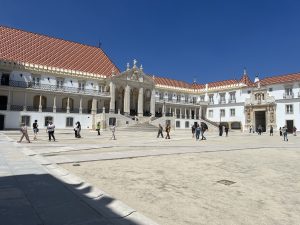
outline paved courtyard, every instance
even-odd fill
[[[134,212],[138,212],[146,217],[140,220],[145,222],[147,217],[159,224],[168,225],[198,225],[202,224],[233,225],[243,224],[247,225],[258,224],[267,225],[300,224],[300,152],[299,147],[300,137],[289,136],[289,141],[285,142],[276,133],[271,137],[266,134],[260,136],[256,134],[242,133],[237,131],[229,133],[229,137],[220,137],[215,133],[208,133],[206,141],[196,141],[192,139],[190,131],[172,131],[170,140],[156,138],[156,132],[118,129],[116,134],[117,140],[110,140],[110,131],[103,131],[99,137],[93,131],[82,131],[82,139],[75,139],[71,130],[56,131],[57,142],[48,142],[46,133],[40,132],[38,140],[31,143],[14,144],[22,148],[23,153],[38,162],[55,176],[68,174],[70,183],[77,184],[74,180],[83,181],[90,185],[90,190],[78,195],[93,195],[96,190],[119,200],[119,205],[124,204],[118,212],[127,216]],[[18,140],[20,134],[16,131],[7,131],[3,133],[12,140]]]

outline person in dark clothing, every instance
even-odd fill
[[[223,127],[220,123],[219,128],[219,136],[222,136],[223,134]]]
[[[202,136],[201,140],[206,140],[206,137],[204,135],[205,132],[208,128],[206,124],[205,123],[201,123],[201,136]]]
[[[37,120],[35,120],[32,126],[33,128],[34,136],[34,140],[37,140],[37,136],[38,130],[39,132]]]
[[[258,127],[258,135],[261,135],[262,133],[262,126],[260,124]]]
[[[192,138],[194,138],[195,134],[196,127],[195,124],[194,124],[191,129],[192,131]]]
[[[166,134],[167,132],[165,139],[170,139],[170,135],[169,135],[171,128],[169,124],[167,124],[166,129]]]
[[[200,136],[201,130],[200,126],[199,125],[198,123],[197,126],[195,130],[196,136],[196,141],[198,141]]]
[[[163,132],[163,127],[161,125],[160,123],[159,125],[157,137],[158,139],[161,134],[162,139],[163,137],[164,139]]]
[[[282,128],[280,126],[279,131],[280,136],[282,136]]]
[[[76,138],[81,138],[80,132],[81,130],[81,125],[79,121],[77,121],[76,126],[77,130],[76,128],[77,134],[75,132]]]
[[[228,133],[229,129],[226,125],[225,130],[226,137],[228,137]]]
[[[273,136],[273,126],[271,124],[270,129],[270,136]]]

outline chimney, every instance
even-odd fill
[[[258,75],[256,75],[254,81],[254,83],[259,82],[259,78]]]

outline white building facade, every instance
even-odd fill
[[[0,90],[0,130],[7,129],[17,129],[22,121],[29,126],[37,119],[41,129],[49,120],[53,121],[57,128],[72,128],[77,121],[81,122],[83,128],[94,129],[97,122],[101,122],[101,127],[105,128],[113,123],[119,126],[130,126],[137,123],[150,123],[154,125],[170,123],[174,129],[189,129],[194,123],[205,122],[214,129],[220,123],[232,129],[247,131],[252,126],[255,130],[260,124],[266,132],[273,126],[275,130],[286,125],[291,132],[294,126],[300,128],[300,73],[270,77],[251,82],[245,70],[240,80],[233,80],[219,81],[206,84],[192,84],[167,78],[145,74],[141,65],[139,67],[135,59],[131,67],[128,63],[125,71],[121,72],[99,48],[88,46],[5,27],[0,27]],[[18,35],[24,36],[28,39],[37,39],[36,42],[21,41]]]

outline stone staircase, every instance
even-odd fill
[[[146,132],[157,132],[157,128],[158,129],[156,126],[152,125],[147,122],[143,123],[140,123],[134,124],[130,126],[121,128],[119,129],[125,130],[131,132],[135,132],[139,131]]]

